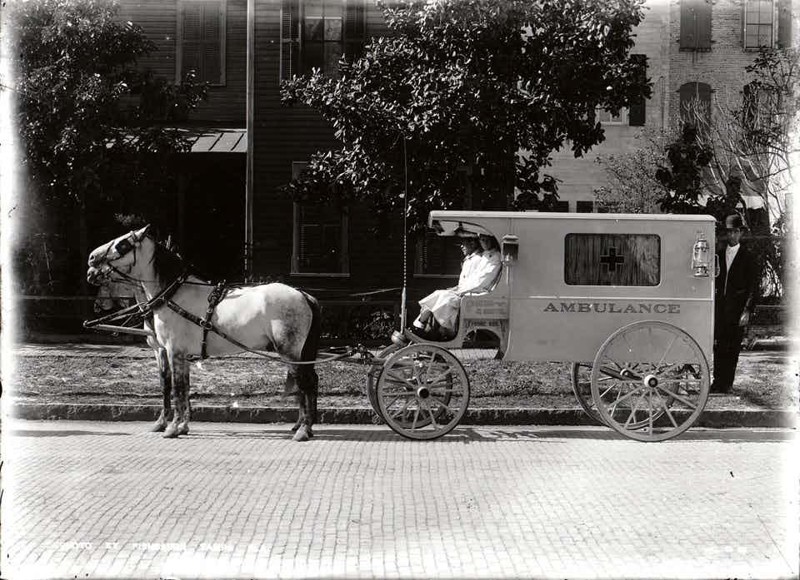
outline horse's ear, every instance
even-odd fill
[[[138,241],[141,241],[145,237],[151,233],[151,224],[148,224],[139,230],[135,232],[136,237]]]

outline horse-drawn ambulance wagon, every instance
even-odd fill
[[[469,407],[470,381],[457,355],[467,338],[480,331],[496,337],[498,357],[514,361],[572,361],[572,385],[580,403],[591,416],[626,436],[643,441],[660,441],[680,434],[696,422],[708,398],[713,335],[714,255],[714,218],[706,216],[586,214],[508,212],[433,211],[428,224],[441,235],[486,234],[501,242],[502,269],[487,292],[461,298],[456,337],[439,343],[423,339],[408,331],[395,332],[390,345],[374,356],[359,346],[346,353],[316,353],[319,336],[319,306],[311,296],[282,284],[250,285],[217,285],[199,278],[176,252],[155,239],[147,227],[107,242],[90,253],[87,278],[95,284],[122,281],[134,287],[138,303],[120,312],[85,324],[92,328],[145,334],[158,354],[165,406],[154,428],[173,438],[189,431],[189,360],[206,356],[270,350],[290,366],[287,383],[298,387],[300,414],[296,439],[308,440],[317,415],[317,379],[313,364],[358,355],[372,364],[367,376],[367,394],[374,409],[395,432],[412,439],[435,439],[455,429]],[[103,324],[132,316],[145,321],[146,329]]]
[[[490,292],[462,298],[457,336],[446,342],[429,342],[407,331],[393,336],[395,344],[379,354],[367,388],[374,407],[394,430],[408,438],[433,439],[451,430],[462,418],[469,402],[469,380],[453,350],[461,348],[466,337],[479,329],[496,335],[502,359],[517,361],[572,361],[572,384],[579,401],[589,414],[626,436],[643,441],[657,441],[676,436],[696,422],[707,400],[713,337],[714,253],[714,218],[706,216],[643,215],[507,212],[433,211],[428,224],[443,237],[465,231],[494,236],[502,245],[503,272]]]

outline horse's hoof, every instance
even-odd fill
[[[293,438],[294,441],[301,442],[309,441],[310,437],[306,427],[302,427],[298,429]]]
[[[301,424],[300,423],[296,423],[291,427],[291,431],[294,432],[298,430]]]
[[[166,428],[167,424],[164,422],[155,422],[151,427],[150,431],[153,432],[163,432]]]
[[[187,435],[189,432],[189,428],[188,424],[183,424],[178,427],[177,431],[178,435]]]
[[[180,435],[179,430],[175,425],[171,424],[170,423],[165,430],[162,435],[163,438],[176,438]]]

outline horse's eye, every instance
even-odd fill
[[[133,246],[129,240],[126,238],[116,243],[115,248],[117,252],[120,257],[126,254],[133,249]]]

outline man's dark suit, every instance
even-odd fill
[[[715,295],[714,354],[714,381],[712,385],[712,392],[729,392],[732,386],[744,331],[744,327],[738,325],[744,309],[752,310],[752,302],[757,281],[756,263],[752,254],[741,244],[728,272],[726,261],[727,244],[718,254],[720,271],[716,281]]]

